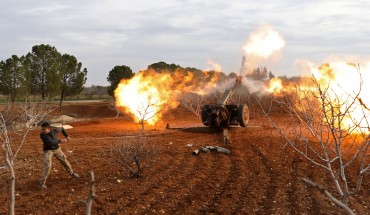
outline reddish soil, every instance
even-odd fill
[[[96,177],[96,191],[97,197],[93,204],[93,214],[344,214],[320,193],[307,187],[300,181],[300,177],[306,177],[323,184],[331,184],[323,171],[314,167],[287,147],[283,148],[285,143],[265,119],[254,112],[247,128],[231,128],[232,144],[225,146],[231,150],[231,155],[212,153],[193,156],[192,151],[203,145],[216,145],[223,146],[221,134],[201,126],[199,118],[181,108],[167,113],[161,125],[146,127],[146,133],[151,143],[158,147],[158,155],[154,164],[140,179],[129,178],[124,170],[112,162],[109,152],[112,144],[123,142],[124,137],[140,133],[140,126],[125,119],[105,118],[116,115],[101,103],[83,104],[68,105],[62,112],[78,117],[86,117],[90,119],[72,123],[73,129],[69,131],[73,141],[62,147],[73,167],[82,176],[79,180],[71,178],[63,169],[57,160],[53,160],[53,170],[47,182],[48,189],[42,191],[38,186],[43,164],[42,145],[39,139],[39,131],[32,131],[16,162],[16,214],[83,214],[85,209],[84,202],[89,192],[87,171],[93,170]],[[350,205],[359,214],[369,214],[370,188],[369,180],[366,178],[359,194],[350,199]],[[7,214],[9,181],[7,172],[0,170],[0,214]],[[288,126],[288,121],[283,113],[278,113],[276,119]],[[185,129],[164,129],[167,122],[172,126]],[[355,177],[355,170],[350,170],[350,177]]]

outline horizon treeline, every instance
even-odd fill
[[[65,53],[65,54],[60,53],[55,47],[50,45],[42,44],[33,46],[31,51],[26,54],[21,56],[13,55],[9,58],[0,62],[0,93],[3,95],[8,96],[10,101],[14,103],[16,99],[32,96],[40,96],[42,100],[59,96],[60,106],[67,96],[71,96],[79,94],[82,91],[87,79],[87,69],[82,67],[82,63],[78,61],[76,57],[70,54]]]

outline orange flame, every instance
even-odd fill
[[[126,80],[122,80],[115,90],[116,106],[120,108],[123,111],[130,114],[135,120],[139,122],[142,120],[152,125],[158,122],[162,118],[162,114],[169,110],[178,106],[179,104],[178,98],[182,93],[191,92],[201,94],[205,94],[216,86],[221,77],[221,73],[209,72],[203,72],[197,73],[191,72],[181,69],[172,73],[166,72],[143,71],[135,75],[132,79]]]
[[[171,99],[170,100],[171,94],[169,93],[162,93],[162,90],[166,91],[170,88],[169,84],[171,78],[169,74],[160,74],[154,73],[150,75],[145,75],[145,73],[141,72],[129,80],[122,80],[118,86],[115,91],[116,102],[116,106],[120,107],[126,111],[130,113],[139,121],[141,120],[146,121],[150,124],[154,124],[160,116],[160,109],[171,107],[175,107],[179,104]]]
[[[359,125],[357,131],[368,133],[367,122],[370,122],[370,94],[367,93],[370,92],[370,63],[365,64],[359,71],[354,65],[343,62],[333,62],[324,64],[317,68],[315,68],[312,63],[310,68],[312,74],[317,81],[321,89],[326,92],[327,100],[331,102],[338,110],[324,110],[328,112],[333,111],[337,112],[341,111],[343,113],[348,106],[350,102],[355,101],[351,108],[342,121],[341,126],[344,128],[353,128]],[[273,78],[266,84],[266,92],[279,96],[285,93],[296,92],[299,97],[304,96],[297,92],[294,84],[291,82],[283,84],[282,80],[278,78]],[[311,82],[302,82],[297,84],[300,92],[310,92],[317,94],[319,89]],[[361,94],[357,95],[358,91]],[[360,87],[362,79],[362,86]]]
[[[268,85],[266,91],[269,93],[276,94],[280,94],[283,90],[283,84],[281,79],[277,78],[273,78],[269,80]]]
[[[346,112],[346,109],[351,101],[355,100],[355,102],[352,106],[342,122],[342,126],[346,128],[352,128],[358,126],[357,132],[369,132],[367,129],[367,121],[370,121],[370,110],[366,108],[370,103],[370,69],[369,64],[366,64],[364,68],[358,69],[352,64],[341,62],[334,62],[323,65],[317,69],[313,69],[312,73],[319,83],[321,88],[328,88],[327,95],[332,103],[336,103],[342,113]],[[356,95],[360,92],[360,95]]]

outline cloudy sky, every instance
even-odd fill
[[[355,60],[370,57],[370,0],[328,0],[324,1],[314,0],[309,1],[277,0],[260,1],[242,0],[164,0],[149,1],[139,0],[132,1],[121,0],[1,0],[2,10],[0,14],[0,59],[4,60],[13,54],[22,55],[30,51],[33,45],[45,43],[55,46],[60,52],[75,55],[89,71],[87,85],[96,84],[107,85],[106,78],[110,69],[116,65],[129,65],[135,72],[154,62],[163,61],[203,69],[207,68],[208,58],[218,62],[226,73],[239,71],[243,52],[242,47],[246,41],[250,32],[262,25],[269,24],[284,37],[286,43],[279,62],[275,62],[270,68],[278,75],[293,75],[300,74],[295,65],[298,60],[306,59],[319,64],[332,56],[349,57]]]

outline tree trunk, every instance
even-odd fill
[[[44,80],[42,80],[43,82],[41,84],[41,96],[43,101],[44,101],[45,95],[45,85]]]
[[[15,95],[13,93],[11,96],[11,101],[13,105],[15,102]]]
[[[6,164],[10,171],[10,198],[9,213],[10,215],[14,215],[15,213],[15,174],[12,162],[11,161],[7,149],[5,149],[5,154]]]
[[[12,103],[14,104],[16,95],[16,82],[13,76],[13,83],[12,96],[11,94],[12,98],[10,99],[12,99]]]
[[[41,96],[43,101],[44,101],[45,93],[45,78],[46,74],[44,62],[43,62],[41,74]]]
[[[8,103],[10,101],[13,105],[15,103],[15,99],[12,98],[14,98],[12,93],[9,93],[8,97],[7,101],[8,99]]]
[[[95,193],[95,189],[94,184],[95,182],[94,173],[91,169],[91,171],[89,171],[90,179],[90,192],[86,202],[86,215],[90,215],[91,213],[91,209],[93,201],[94,200],[96,196]]]
[[[62,90],[61,92],[60,103],[59,105],[61,108],[62,104],[64,97],[64,90]]]
[[[342,202],[330,194],[326,189],[321,186],[310,180],[305,178],[301,178],[302,181],[312,187],[316,189],[320,192],[327,196],[331,202],[332,202],[337,206],[343,209],[346,213],[346,214],[351,215],[355,215],[354,211],[348,207],[348,205]]]
[[[141,130],[143,136],[144,134],[144,120],[141,120]]]
[[[14,104],[16,96],[16,91],[15,86],[13,86],[14,88],[12,91],[11,96],[11,100],[13,104]]]

